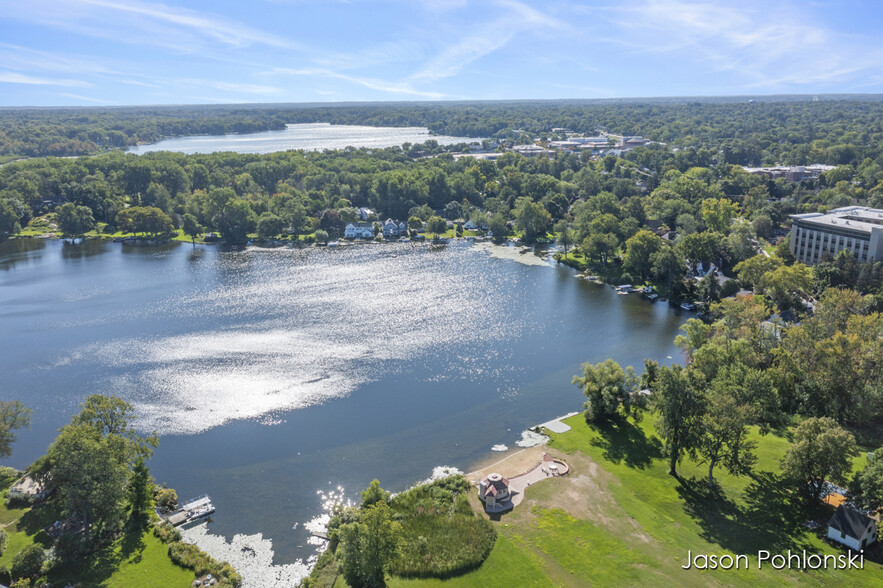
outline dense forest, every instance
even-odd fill
[[[284,128],[284,124],[322,122],[376,126],[423,126],[438,134],[471,137],[526,138],[550,136],[553,128],[565,127],[581,133],[595,133],[599,128],[617,134],[638,135],[680,147],[704,147],[720,151],[725,162],[744,165],[828,163],[833,164],[858,164],[866,157],[876,158],[883,139],[883,103],[878,96],[851,96],[814,101],[807,97],[781,97],[762,99],[692,99],[477,102],[378,103],[326,105],[294,104],[38,109],[0,109],[0,156],[65,156],[91,154],[180,135],[242,133]]]

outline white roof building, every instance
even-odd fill
[[[818,264],[825,255],[836,256],[840,251],[848,250],[862,263],[883,260],[883,210],[857,206],[834,209],[827,213],[812,213],[791,215],[792,225],[790,240],[790,248],[796,259],[808,265]]]

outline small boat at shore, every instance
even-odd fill
[[[192,499],[182,504],[181,508],[173,512],[166,517],[166,521],[176,527],[192,523],[207,517],[214,513],[216,510],[207,494],[199,497]]]

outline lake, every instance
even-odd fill
[[[419,144],[431,139],[443,145],[477,142],[482,139],[436,135],[431,135],[425,127],[379,127],[344,125],[333,125],[326,123],[305,124],[288,124],[284,130],[245,134],[187,136],[164,140],[157,143],[130,147],[128,151],[137,154],[159,151],[171,151],[189,154],[228,151],[259,154],[298,149],[310,151],[319,151],[327,149],[344,149],[348,147],[377,149],[398,146],[406,143]]]
[[[512,450],[526,428],[580,408],[585,397],[570,381],[582,362],[614,358],[639,370],[645,357],[668,363],[681,359],[672,342],[686,313],[577,278],[571,269],[548,263],[533,253],[460,241],[439,249],[412,243],[319,248],[230,250],[178,243],[160,247],[132,247],[117,243],[22,240],[0,244],[0,365],[4,398],[20,399],[34,409],[32,428],[21,433],[8,464],[22,469],[46,450],[58,427],[67,422],[87,394],[97,392],[122,396],[136,407],[138,428],[159,431],[162,441],[149,465],[155,478],[177,489],[181,499],[208,492],[218,509],[213,522],[190,533],[212,554],[229,555],[251,585],[287,585],[303,575],[315,550],[305,526],[334,500],[353,499],[376,476],[387,490],[400,491],[432,474],[434,466],[451,466],[467,471],[500,444]]]

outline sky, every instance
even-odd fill
[[[140,0],[0,0],[0,106],[102,105],[588,98],[794,94],[883,92],[883,4],[877,0],[804,1],[708,0],[196,0],[187,2]]]

